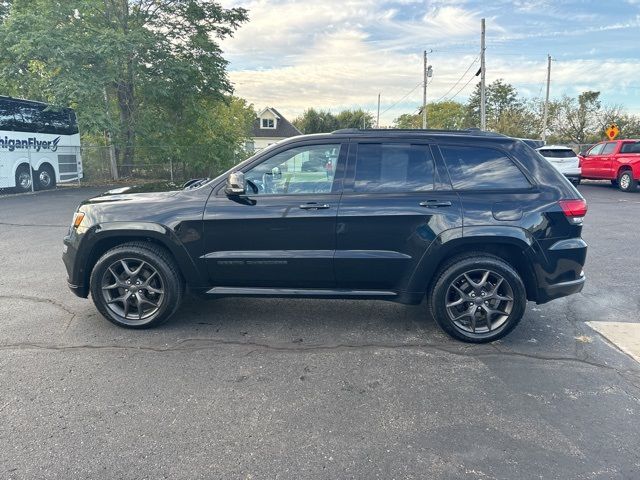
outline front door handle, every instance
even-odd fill
[[[313,202],[309,202],[311,203],[302,204],[298,207],[301,209],[310,210],[329,209],[331,205],[325,204],[321,204]]]
[[[448,207],[452,205],[452,203],[453,202],[449,201],[428,200],[426,201],[420,202],[419,206],[426,207],[436,207],[434,208],[443,207]]]

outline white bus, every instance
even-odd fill
[[[29,191],[33,189],[53,189],[57,184],[76,180],[83,177],[80,153],[80,139],[75,112],[71,108],[57,109],[44,103],[8,97],[0,95],[0,188],[14,188],[19,191]]]

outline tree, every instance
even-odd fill
[[[375,123],[373,115],[361,109],[355,110],[343,110],[335,117],[339,128],[371,128],[375,126]]]
[[[338,125],[336,117],[328,111],[316,110],[313,108],[309,108],[300,116],[293,120],[293,125],[304,134],[323,133],[330,132],[337,129]]]
[[[601,123],[599,119],[601,111],[600,92],[592,91],[587,91],[582,93],[576,98],[570,97],[566,95],[560,100],[556,114],[553,119],[553,127],[556,136],[565,141],[581,144],[593,141],[600,124]]]
[[[344,128],[370,128],[374,126],[374,119],[371,114],[361,109],[353,110],[343,110],[336,115],[334,115],[328,111],[316,110],[313,108],[309,108],[300,116],[293,120],[293,124],[304,134],[321,133],[325,133]]]
[[[488,130],[512,136],[529,138],[539,136],[541,131],[541,117],[532,114],[532,105],[519,98],[517,90],[512,86],[499,78],[486,87],[486,121]],[[480,127],[480,107],[481,99],[479,82],[467,103],[466,108],[465,127]]]
[[[454,130],[464,128],[465,114],[465,108],[463,104],[455,101],[430,102],[427,106],[427,124],[428,128]],[[422,114],[403,114],[394,120],[394,128],[400,128],[418,129],[422,128]]]
[[[226,75],[226,62],[216,41],[229,36],[248,18],[243,8],[225,9],[211,0],[13,0],[3,4],[6,11],[0,26],[0,86],[9,93],[76,108],[82,128],[88,133],[99,134],[106,129],[113,131],[122,163],[132,163],[137,137],[148,135],[149,127],[143,123],[155,112],[169,106],[176,109],[175,118],[186,115],[185,108],[199,104],[198,99],[209,98],[222,101],[233,89]],[[174,124],[164,130],[165,139],[170,138]]]

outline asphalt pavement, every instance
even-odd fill
[[[60,243],[79,201],[105,188],[68,188],[33,194],[0,196],[0,478],[218,479],[377,479],[530,479],[640,479],[640,365],[589,327],[586,322],[640,322],[638,245],[640,240],[640,193],[624,194],[604,183],[580,186],[590,205],[583,236],[590,246],[586,268],[587,283],[583,293],[538,306],[530,303],[522,323],[508,337],[492,344],[478,346],[459,343],[444,335],[429,316],[426,304],[410,306],[374,301],[251,299],[196,300],[190,297],[172,320],[156,330],[134,331],[118,328],[100,317],[90,300],[79,299],[67,290]]]

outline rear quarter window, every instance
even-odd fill
[[[439,146],[449,172],[454,189],[461,190],[489,190],[512,189],[527,189],[532,186],[520,169],[506,154],[499,150],[487,147]]]

